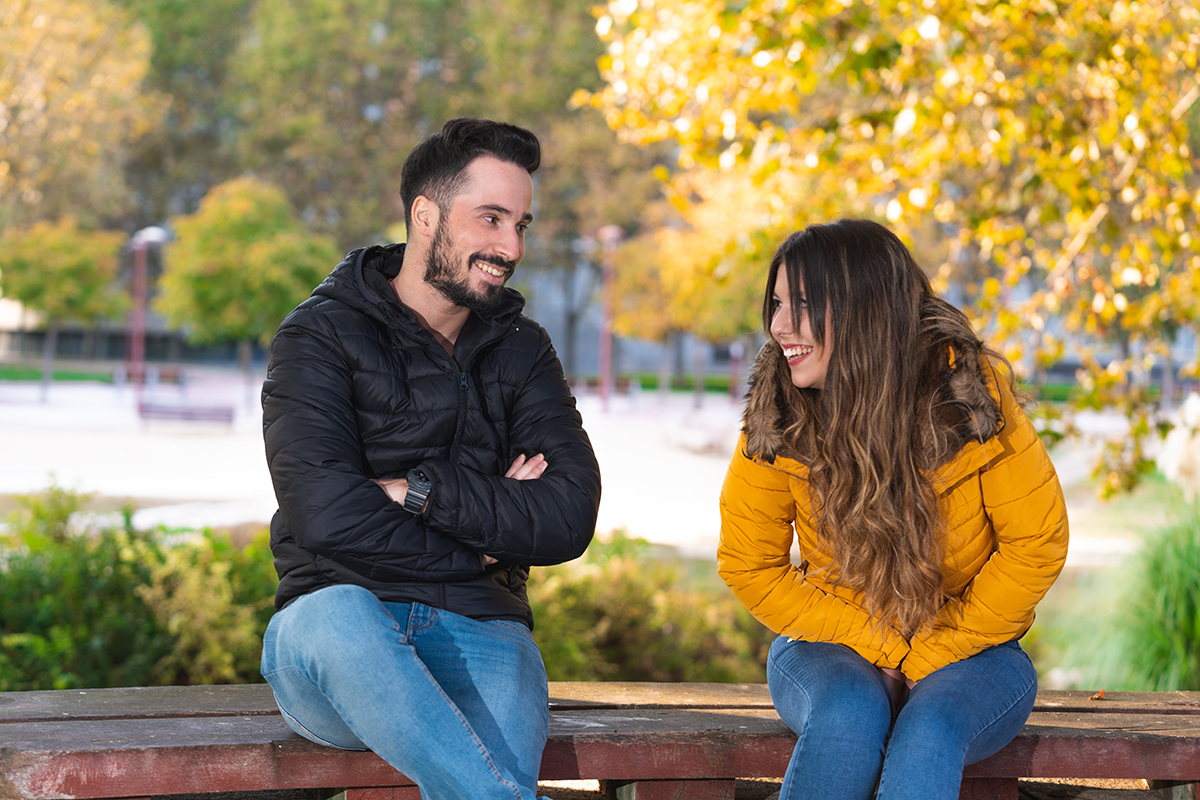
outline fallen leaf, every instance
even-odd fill
[[[1090,696],[1089,700],[1104,700],[1105,691],[1102,687],[1096,694]]]

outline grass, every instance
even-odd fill
[[[1168,561],[1166,569],[1175,581],[1144,577],[1145,557],[1141,551],[1125,557],[1119,566],[1067,568],[1038,607],[1035,624],[1022,643],[1033,659],[1044,688],[1149,690],[1182,687],[1164,685],[1146,669],[1142,656],[1157,646],[1154,641],[1174,636],[1154,615],[1155,598],[1146,606],[1147,580],[1156,585],[1182,582],[1193,586],[1199,565],[1190,566]],[[1103,503],[1098,501],[1071,515],[1072,537],[1130,537],[1143,543],[1142,550],[1153,550],[1165,533],[1188,519],[1189,506],[1178,487],[1155,472],[1132,492]]]
[[[113,379],[111,372],[68,369],[54,369],[51,377],[55,381],[91,381],[111,383]],[[38,367],[16,364],[0,364],[0,381],[37,381],[42,379],[42,369]]]

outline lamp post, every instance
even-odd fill
[[[131,290],[133,298],[133,307],[129,319],[129,326],[127,342],[127,367],[131,381],[135,384],[139,403],[145,379],[145,349],[147,290],[147,247],[152,244],[161,245],[169,240],[171,234],[165,229],[158,226],[150,226],[137,231],[132,238],[133,264],[133,280]]]
[[[603,274],[600,343],[600,365],[599,388],[602,412],[608,412],[609,400],[614,388],[613,363],[612,365],[613,339],[612,325],[613,319],[615,271],[615,251],[623,236],[623,230],[618,226],[610,224],[602,227],[596,234],[603,246]]]

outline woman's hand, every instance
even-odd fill
[[[535,480],[541,477],[548,465],[543,454],[539,454],[527,459],[524,454],[518,455],[504,476],[517,480]],[[497,563],[497,559],[485,554],[483,558],[484,567]]]
[[[893,709],[898,709],[906,697],[909,690],[914,686],[915,682],[907,678],[900,669],[892,668],[877,667],[886,685],[891,701]]]

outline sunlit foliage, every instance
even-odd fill
[[[88,227],[112,220],[132,201],[122,172],[131,145],[158,121],[163,105],[156,94],[144,92],[141,84],[149,65],[150,45],[146,30],[126,13],[101,0],[8,0],[0,5],[0,229],[73,215]]]
[[[878,0],[863,2],[616,0],[599,11],[597,31],[609,44],[601,65],[607,86],[579,100],[602,107],[610,124],[634,141],[674,140],[686,180],[716,186],[723,171],[742,170],[757,182],[756,222],[733,221],[712,265],[738,248],[757,257],[756,234],[775,244],[789,230],[840,215],[870,216],[887,222],[914,244],[944,291],[979,315],[988,333],[1029,371],[1063,354],[1064,341],[1093,355],[1085,389],[1112,402],[1142,390],[1148,368],[1162,357],[1177,331],[1196,323],[1200,244],[1196,237],[1200,190],[1190,123],[1197,119],[1200,12],[1195,1],[1066,3],[1032,0],[997,3]],[[1110,465],[1109,483],[1137,473],[1139,446]]]

